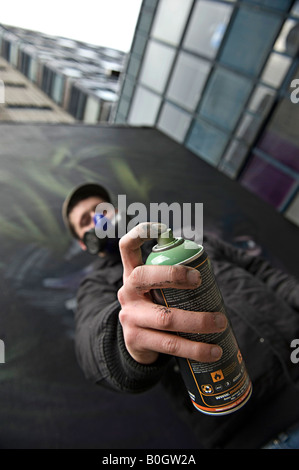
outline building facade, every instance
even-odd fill
[[[144,0],[142,5],[132,46],[123,79],[120,97],[114,116],[114,122],[120,124],[154,126],[189,149],[202,159],[242,185],[273,206],[292,222],[299,225],[299,36],[299,0]]]
[[[39,88],[52,100],[65,111],[78,121],[89,123],[105,122],[109,121],[111,114],[119,95],[119,76],[123,69],[126,57],[124,52],[108,48],[96,46],[66,38],[51,36],[37,32],[15,27],[0,25],[0,55],[13,67],[19,71],[31,82]]]
[[[58,106],[44,93],[35,85],[22,74],[8,63],[4,58],[0,57],[0,84],[1,88],[0,107],[0,122],[33,122],[56,123],[71,123],[76,120],[68,113]]]

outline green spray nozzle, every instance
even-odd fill
[[[183,243],[185,241],[181,238],[175,238],[171,229],[168,228],[168,229],[160,234],[157,239],[157,245],[152,249],[155,251],[162,251],[174,247]]]
[[[166,231],[160,234],[157,240],[158,242],[158,246],[161,247],[162,247],[169,244],[174,242],[176,240],[171,229],[168,228]]]

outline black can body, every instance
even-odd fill
[[[197,410],[210,415],[222,415],[234,412],[243,406],[251,396],[252,386],[244,361],[228,318],[228,326],[224,332],[213,334],[203,334],[176,333],[190,340],[220,345],[223,351],[222,357],[218,361],[210,363],[205,363],[183,358],[177,358],[182,376],[193,404]],[[169,307],[174,307],[189,311],[222,312],[228,317],[221,293],[215,278],[210,260],[204,248],[198,245],[198,252],[187,250],[182,256],[184,245],[176,248],[180,250],[179,258],[169,256],[169,263],[165,262],[165,248],[163,252],[164,264],[183,264],[199,271],[202,279],[201,285],[195,289],[157,289],[152,292],[153,298],[156,303]],[[159,248],[156,253],[150,254],[149,264],[159,264]],[[182,261],[176,262],[182,257],[186,258]],[[191,257],[187,257],[192,253]]]

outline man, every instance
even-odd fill
[[[184,418],[190,422],[199,440],[199,446],[209,448],[258,448],[264,446],[272,437],[296,424],[299,419],[299,367],[290,360],[290,345],[292,340],[299,337],[299,286],[296,280],[270,266],[268,262],[258,257],[251,256],[213,237],[204,237],[204,245],[213,263],[214,270],[234,329],[253,384],[253,393],[248,403],[237,412],[221,417],[207,416],[197,411],[192,405],[177,369],[174,356],[185,357],[202,362],[217,361],[223,352],[218,346],[191,341],[173,334],[177,331],[189,333],[213,333],[225,330],[227,323],[226,318],[219,312],[190,312],[178,309],[169,309],[167,316],[164,309],[153,303],[149,294],[151,289],[165,287],[193,289],[199,286],[201,281],[197,272],[185,266],[145,266],[143,262],[149,249],[148,224],[141,224],[121,238],[120,243],[109,249],[100,246],[93,272],[84,279],[78,293],[78,306],[75,318],[76,324],[76,349],[78,360],[87,378],[98,384],[118,391],[135,393],[144,391],[161,381],[175,399],[177,408]],[[87,184],[75,189],[66,200],[63,207],[63,216],[66,224],[83,249],[87,249],[85,238],[86,233],[94,230],[94,217],[96,205],[104,201],[110,202],[110,197],[106,190],[97,184]],[[162,229],[161,225],[155,224],[157,235]]]

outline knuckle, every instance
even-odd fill
[[[126,320],[127,316],[124,309],[121,309],[119,312],[119,320],[122,326],[126,323]]]
[[[178,265],[168,266],[168,274],[170,279],[174,281],[185,281],[186,279],[186,267]]]
[[[168,308],[166,307],[160,306],[156,308],[157,313],[156,320],[158,330],[159,329],[170,329],[172,325],[173,321],[173,315],[172,311]]]
[[[130,314],[129,310],[125,307],[126,308],[122,308],[119,313],[119,320],[123,328],[126,328],[131,325]]]
[[[117,297],[120,304],[123,305],[125,304],[126,295],[125,294],[125,289],[123,285],[118,291],[117,293]]]
[[[177,266],[167,266],[166,270],[167,276],[168,279],[172,281],[177,279],[180,269],[177,269]]]
[[[137,283],[139,283],[140,279],[143,277],[144,267],[142,266],[136,266],[133,270],[131,274],[132,281],[136,284]]]
[[[134,351],[138,350],[140,349],[139,342],[140,344],[138,330],[137,328],[129,328],[125,331],[124,332],[124,338],[126,346],[129,350]]]
[[[134,330],[132,329],[128,329],[130,330],[126,331],[124,335],[125,339],[126,345],[131,347],[134,342],[135,336]]]
[[[173,355],[177,355],[179,348],[179,346],[178,337],[174,335],[170,334],[163,338],[162,345],[163,350],[166,354]]]
[[[124,236],[120,238],[119,243],[119,249],[122,250],[123,250],[126,245],[126,235],[124,235]]]

